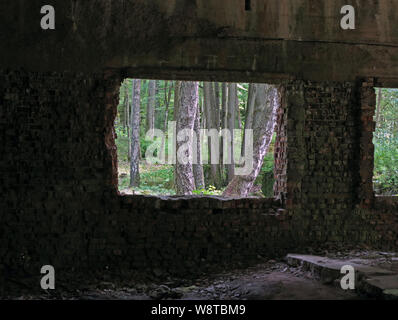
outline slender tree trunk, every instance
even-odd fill
[[[378,99],[376,111],[376,126],[379,126],[380,122],[381,108],[382,96],[383,98],[382,88],[379,88],[378,91]]]
[[[122,89],[124,92],[123,104],[123,108],[119,115],[120,123],[122,124],[124,129],[126,129],[128,125],[128,121],[129,121],[127,117],[127,112],[126,112],[129,106],[128,99],[128,89],[124,83]]]
[[[206,121],[205,125],[207,130],[211,130],[210,129],[212,125],[211,117],[212,101],[212,90],[211,83],[209,82],[203,82],[203,93],[204,109],[205,113],[204,114]],[[211,139],[209,136],[207,140],[208,145],[207,148],[209,163],[211,163],[211,155],[212,157],[211,148]],[[214,185],[214,180],[212,176],[208,182],[208,183]]]
[[[177,122],[179,113],[180,97],[181,81],[176,81],[175,83],[174,98],[174,121]],[[176,135],[172,138],[174,139],[173,144],[173,149],[174,155],[173,153],[174,173],[174,185],[177,192],[177,135]]]
[[[128,141],[130,141],[130,126],[131,122],[130,111],[129,94],[128,89],[129,91],[128,85],[128,81],[127,78],[124,82],[124,90],[125,98],[124,96],[125,112],[125,119],[126,127],[127,131]],[[131,146],[129,142],[127,158],[129,162],[131,159]]]
[[[220,87],[218,82],[215,82],[214,85],[214,100],[215,98],[214,108],[213,113],[214,111],[214,117],[215,121],[214,125],[219,131],[220,127]]]
[[[253,84],[249,84],[248,98],[246,110],[245,123],[245,128],[244,126],[245,131],[243,133],[242,147],[241,151],[241,155],[244,156],[245,148],[245,144],[246,130],[249,130],[253,128],[253,116],[254,112],[255,94],[254,89],[255,91],[255,85]]]
[[[148,102],[147,106],[146,125],[146,129],[147,133],[150,130],[154,129],[154,117],[155,113],[156,95],[156,81],[152,80],[150,80],[148,86]]]
[[[227,106],[228,100],[228,87],[227,83],[222,83],[222,96],[220,120],[220,126],[221,130],[222,130],[227,128],[227,121],[226,123],[228,104]],[[220,157],[221,161],[220,168],[222,175],[223,182],[223,186],[227,185],[226,184],[225,182],[224,173],[226,168],[224,164],[224,146],[225,140],[223,136],[221,136],[221,140],[220,145],[221,146],[220,153]]]
[[[201,120],[201,129],[205,129],[206,127],[206,113],[204,99],[204,94],[202,94],[203,95],[199,97],[200,99],[200,106],[202,115]],[[202,92],[203,93],[203,89]]]
[[[227,121],[227,129],[229,130],[231,137],[231,141],[226,147],[226,152],[228,152],[227,156],[228,160],[227,169],[227,176],[228,182],[231,182],[235,175],[234,171],[234,140],[235,118],[236,103],[237,95],[237,83],[228,83],[228,98]]]
[[[194,153],[194,157],[196,154],[196,164],[193,164],[193,171],[195,182],[196,190],[206,189],[205,188],[204,174],[202,162],[201,147],[201,143],[200,128],[201,116],[200,107],[198,104],[195,120],[194,127],[194,131],[196,135],[196,141],[193,142],[196,143],[196,153]]]
[[[161,104],[160,99],[158,99],[159,95],[159,93],[161,90],[161,81],[157,80],[155,82],[155,100],[153,116],[153,124],[154,128],[161,128],[160,123],[162,123],[161,116],[161,112],[159,112]]]
[[[131,107],[131,151],[130,174],[130,187],[138,187],[140,184],[139,163],[140,159],[140,100],[141,80],[134,80],[132,85],[133,89],[133,93]]]
[[[237,175],[229,184],[223,194],[226,197],[246,197],[250,191],[261,169],[264,158],[267,152],[273,136],[275,126],[277,109],[280,104],[280,94],[277,86],[262,84],[255,84],[255,100],[253,122],[253,167],[249,175]],[[245,155],[246,158],[251,155]],[[250,161],[250,159],[246,159],[246,161]]]
[[[242,125],[240,111],[240,107],[238,95],[236,95],[236,127],[234,128],[241,129],[242,129]]]
[[[218,153],[219,159],[219,163],[214,166],[213,171],[215,175],[216,179],[215,185],[217,189],[221,189],[224,185],[223,176],[224,169],[222,161],[222,141],[220,136],[219,141],[219,147],[217,151]],[[214,125],[218,132],[220,132],[222,126],[221,125],[221,109],[220,96],[222,95],[219,82],[215,82],[214,84],[215,100],[215,111],[214,109],[215,114]]]
[[[212,83],[208,82],[204,82],[204,98],[206,111],[206,121],[208,130],[216,130],[218,134],[217,135],[217,139],[219,139],[219,129],[220,118],[219,114],[220,112],[219,105],[216,98],[215,87]],[[208,148],[209,158],[211,162],[210,169],[211,167],[211,184],[218,188],[218,189],[222,187],[222,176],[220,170],[220,163],[212,163],[212,157],[216,156],[220,157],[220,148],[216,149],[216,150],[212,148],[212,142],[215,143],[220,141],[213,141],[209,136],[208,143]],[[218,153],[214,155],[213,152]]]
[[[167,129],[168,120],[169,108],[173,86],[173,83],[171,82],[170,86],[167,93],[168,83],[168,81],[165,81],[164,104],[165,102],[165,113],[163,127],[163,131],[164,135],[162,137],[160,152],[162,153],[160,157],[160,159],[165,159],[165,141]]]
[[[184,136],[184,139],[177,139],[177,162],[176,169],[177,185],[176,183],[177,194],[182,195],[191,195],[195,187],[195,183],[193,173],[192,161],[193,157],[193,134],[196,113],[198,106],[198,82],[184,81],[181,86],[179,110],[177,120],[177,135],[180,134],[183,129],[190,134]],[[180,159],[182,155],[186,159]]]

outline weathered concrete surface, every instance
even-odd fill
[[[311,80],[326,80],[353,81],[357,77],[398,78],[398,34],[397,21],[398,3],[394,0],[362,0],[355,4],[357,19],[357,30],[344,31],[340,27],[340,9],[347,1],[326,0],[322,1],[296,0],[252,0],[252,11],[244,11],[244,0],[129,0],[107,0],[73,1],[55,0],[51,2],[56,11],[56,31],[43,31],[40,27],[40,9],[43,3],[37,0],[22,0],[18,1],[3,1],[0,5],[0,21],[2,50],[0,54],[0,68],[24,68],[37,71],[101,71],[108,68],[123,69],[125,75],[147,77],[233,80],[238,81],[249,80],[256,81],[285,78],[301,78]]]
[[[289,265],[300,266],[309,271],[316,277],[326,284],[336,283],[338,285],[339,281],[343,276],[340,271],[343,266],[350,265],[355,269],[356,285],[355,291],[373,298],[392,299],[398,299],[398,273],[395,269],[393,262],[391,268],[374,265],[369,265],[369,261],[362,259],[351,259],[347,260],[333,259],[318,256],[289,254],[286,259]],[[396,261],[395,266],[398,264]]]

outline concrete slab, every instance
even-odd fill
[[[362,259],[358,258],[341,260],[318,256],[294,254],[289,254],[286,258],[289,265],[302,267],[305,270],[310,271],[313,276],[325,284],[338,284],[343,275],[341,273],[341,268],[346,265],[352,266],[356,272],[356,291],[360,294],[373,298],[390,299],[398,299],[398,272],[375,265],[369,265],[369,259]]]

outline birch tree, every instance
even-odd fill
[[[195,187],[192,162],[193,156],[193,137],[195,118],[198,106],[198,90],[199,86],[198,82],[185,81],[181,83],[180,94],[180,99],[177,118],[177,150],[176,173],[176,191],[178,195],[191,195]],[[189,134],[183,134],[184,132]]]
[[[249,175],[242,176],[244,175],[235,176],[229,184],[223,194],[226,197],[246,197],[251,189],[261,169],[264,158],[267,152],[273,136],[275,126],[277,109],[280,104],[280,94],[277,86],[262,84],[256,84],[253,88],[253,95],[255,96],[253,116],[253,167]],[[245,155],[246,157],[251,155]]]

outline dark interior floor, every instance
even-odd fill
[[[325,285],[314,279],[310,273],[304,271],[299,267],[292,267],[282,261],[271,260],[244,270],[236,270],[208,276],[196,280],[174,279],[163,282],[151,282],[141,283],[137,282],[128,286],[119,286],[111,282],[102,282],[96,286],[88,287],[84,290],[47,292],[40,295],[17,295],[5,298],[28,300],[35,299],[60,299],[107,300],[163,300],[168,299],[177,300],[264,300],[305,299],[339,299],[350,300],[358,298],[355,293],[343,291],[336,287]]]
[[[105,281],[77,290],[59,288],[37,295],[24,294],[2,297],[6,299],[37,300],[49,299],[66,300],[347,300],[370,299],[388,299],[397,298],[398,278],[398,254],[393,252],[369,251],[348,251],[330,253],[325,251],[323,256],[305,255],[297,255],[291,254],[279,261],[266,259],[261,263],[245,269],[239,269],[206,275],[194,280],[173,278],[169,277],[167,281],[158,281],[148,278],[144,281],[138,277],[126,284],[122,285],[109,281]],[[362,280],[357,285],[356,290],[343,290],[340,285],[341,273],[341,266],[349,264],[354,266],[357,273],[361,275]]]

